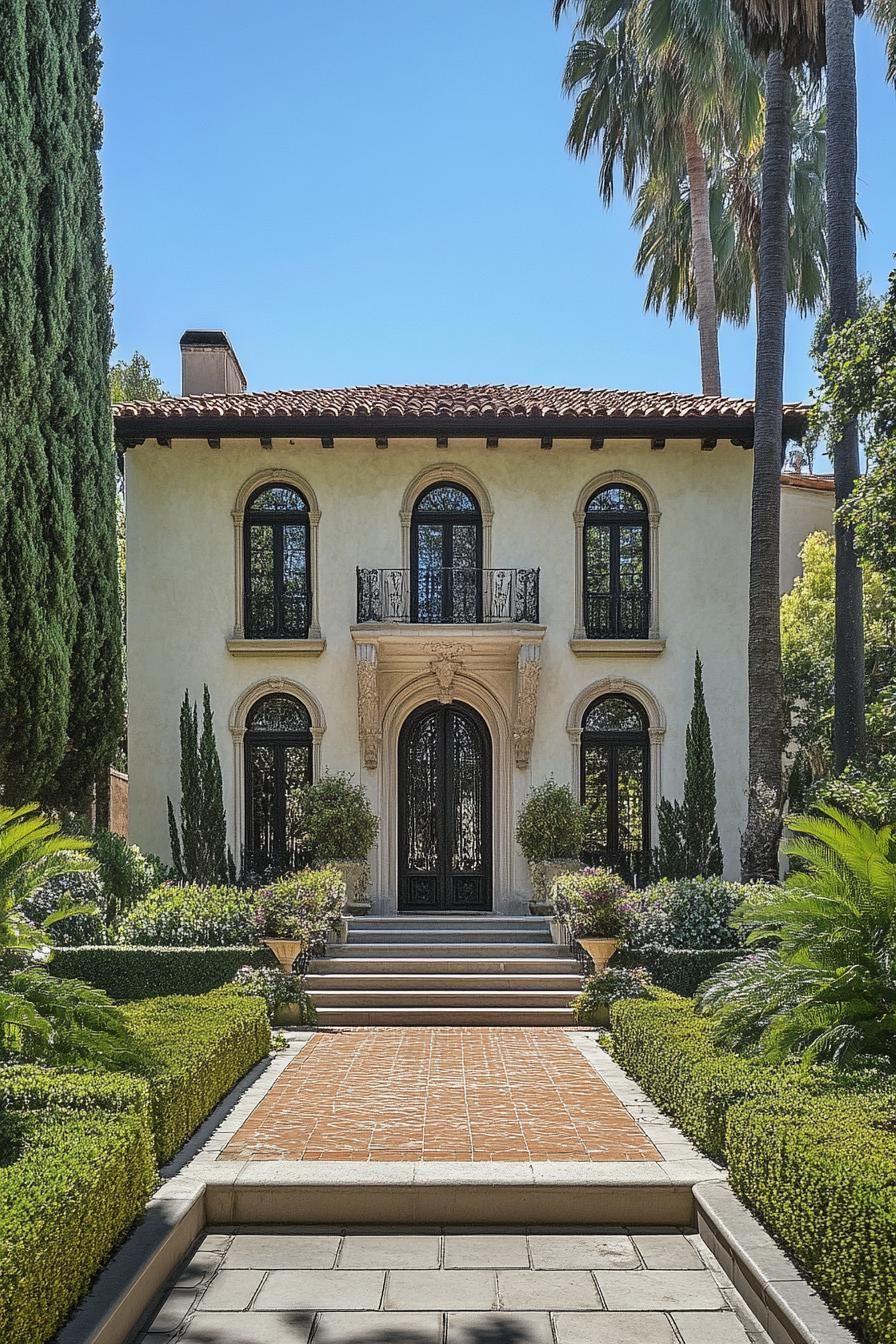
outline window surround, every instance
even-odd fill
[[[481,521],[482,547],[482,566],[484,570],[491,569],[493,507],[488,492],[480,479],[467,469],[455,463],[438,463],[429,466],[412,479],[406,488],[402,500],[400,514],[402,533],[402,568],[411,571],[411,531],[413,511],[417,501],[429,487],[444,482],[456,484],[470,493],[478,504]]]
[[[312,748],[312,772],[315,780],[321,776],[321,738],[326,729],[325,717],[320,703],[305,687],[288,678],[274,677],[257,681],[242,693],[231,709],[229,727],[233,742],[234,758],[234,791],[232,801],[234,855],[241,855],[245,844],[246,825],[245,808],[245,760],[244,743],[250,711],[258,701],[272,694],[288,695],[298,700],[308,712],[311,724]]]
[[[566,726],[571,745],[572,771],[571,778],[574,797],[578,798],[580,793],[582,724],[583,716],[593,701],[608,695],[626,695],[638,703],[647,715],[650,765],[649,774],[649,816],[654,827],[659,802],[662,797],[661,782],[662,743],[666,728],[666,718],[661,706],[652,693],[639,683],[625,678],[609,677],[591,683],[579,693],[570,707]]]
[[[316,656],[326,648],[326,641],[322,638],[319,618],[318,569],[318,533],[321,514],[316,494],[305,479],[288,469],[269,468],[250,477],[240,488],[232,514],[234,529],[234,598],[235,602],[233,635],[225,641],[228,651],[235,655],[251,655],[280,654]],[[244,519],[249,500],[261,486],[281,484],[298,490],[307,501],[310,545],[309,561],[311,592],[311,607],[307,639],[246,639],[244,622],[245,598],[244,547]]]
[[[666,645],[659,632],[659,522],[661,517],[656,496],[647,483],[638,476],[623,470],[607,470],[589,481],[579,494],[573,516],[575,527],[575,628],[569,644],[573,653],[593,656],[629,654],[639,656],[652,656],[662,652]],[[637,491],[643,498],[647,507],[650,592],[647,639],[592,639],[586,637],[584,622],[584,530],[588,503],[595,493],[611,485],[625,486]]]

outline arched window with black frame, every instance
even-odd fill
[[[589,501],[585,513],[583,533],[583,618],[586,637],[597,639],[646,639],[649,631],[649,521],[647,505],[641,495],[629,485],[608,484],[596,491]]]
[[[246,823],[244,866],[249,873],[261,877],[292,871],[304,865],[306,858],[302,848],[303,830],[295,792],[313,779],[313,743],[309,713],[304,704],[291,694],[276,693],[261,698],[252,707],[247,718],[244,746],[245,759]]]
[[[249,499],[244,516],[244,570],[245,634],[250,639],[307,638],[311,611],[310,528],[307,501],[295,487],[280,482],[262,485]]]
[[[593,701],[583,716],[581,743],[581,798],[590,816],[583,854],[586,863],[613,868],[631,882],[644,880],[650,847],[649,804],[650,791],[649,772],[650,759],[648,721],[644,708],[628,695],[607,695]]]
[[[479,504],[466,489],[448,480],[427,487],[414,506],[411,529],[411,621],[422,623],[475,623],[482,620],[482,520]]]

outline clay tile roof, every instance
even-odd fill
[[[784,485],[801,489],[833,493],[835,488],[833,475],[825,474],[814,475],[791,472],[782,472],[781,479]]]
[[[114,407],[117,436],[122,440],[164,433],[190,436],[203,432],[245,435],[251,422],[279,433],[316,434],[337,428],[343,434],[376,432],[378,428],[405,435],[443,427],[449,432],[484,433],[490,429],[513,434],[551,432],[586,436],[602,429],[665,432],[686,421],[692,433],[724,429],[752,431],[753,403],[743,399],[686,394],[529,386],[459,385],[374,386],[323,390],[302,390],[210,395],[122,403]],[[800,405],[785,406],[785,426],[793,438],[801,434],[807,409]]]

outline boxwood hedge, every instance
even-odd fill
[[[849,1096],[789,1097],[785,1100],[756,1100],[736,1105],[729,1114],[727,1153],[732,1186],[798,1262],[844,1322],[858,1327],[869,1344],[896,1344],[896,1094],[883,1092]]]
[[[654,984],[677,994],[689,996],[695,993],[699,985],[721,966],[744,954],[744,948],[675,948],[658,944],[647,944],[638,948],[622,949],[614,956],[613,965],[627,967],[644,966]]]
[[[87,946],[56,949],[48,968],[57,976],[82,980],[101,989],[117,1001],[138,1000],[170,994],[190,995],[203,994],[230,982],[241,966],[272,966],[276,963],[269,948],[256,945],[228,947],[171,947]]]
[[[124,1234],[141,1215],[155,1181],[153,1142],[149,1125],[146,1084],[124,1077],[73,1076],[26,1068],[0,1070],[0,1149],[0,1338],[6,1344],[44,1344],[60,1326]]]
[[[152,1123],[159,1163],[166,1162],[241,1077],[270,1050],[270,1030],[264,999],[227,986],[202,996],[168,996],[124,1005],[125,1020],[138,1043],[149,1088]]]

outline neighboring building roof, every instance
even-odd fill
[[[788,472],[782,472],[782,485],[808,490],[833,493],[835,488],[833,475],[819,475]]]
[[[245,437],[262,428],[266,435],[393,435],[401,437],[437,432],[474,436],[492,433],[509,437],[631,435],[753,438],[753,402],[741,399],[670,393],[517,386],[420,385],[402,386],[380,385],[342,389],[221,394],[125,403],[114,406],[117,439],[124,444],[148,437]],[[807,407],[793,403],[784,407],[784,434],[798,439],[804,431]]]

